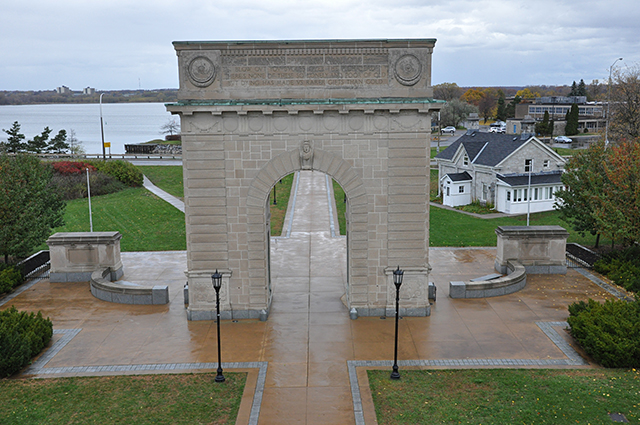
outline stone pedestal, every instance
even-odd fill
[[[524,266],[528,274],[566,274],[566,241],[569,234],[565,229],[559,226],[501,226],[496,229],[497,239],[497,253],[495,263],[495,270],[503,274],[508,274],[507,262],[514,259]]]
[[[51,266],[49,278],[51,282],[77,282],[90,281],[92,272],[102,268],[111,268],[111,282],[123,276],[123,267],[120,255],[120,240],[123,235],[117,232],[84,232],[56,233],[47,240],[50,252]]]

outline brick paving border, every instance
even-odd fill
[[[46,364],[79,333],[83,329],[56,329],[52,333],[64,335],[58,340],[35,362],[24,371],[24,375],[42,375],[71,374],[94,375],[106,373],[150,372],[192,370],[217,369],[217,362],[169,363],[136,364],[128,365],[71,366],[67,367],[57,367],[45,368]],[[258,369],[258,375],[248,425],[257,425],[265,386],[268,362],[222,362],[223,369]]]
[[[539,327],[566,356],[566,359],[447,359],[425,360],[412,360],[398,361],[398,365],[402,367],[425,367],[444,366],[452,368],[463,367],[485,367],[489,366],[502,367],[545,366],[584,366],[589,364],[552,328],[558,326],[568,327],[568,322],[535,322]],[[393,361],[387,360],[383,361],[347,361],[356,425],[365,425],[363,408],[356,368],[360,367],[389,368],[393,367]]]

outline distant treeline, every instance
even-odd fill
[[[98,103],[100,99],[100,94],[104,93],[102,100],[103,103],[148,103],[157,102],[162,103],[169,102],[173,102],[177,100],[177,89],[158,89],[156,90],[131,90],[109,91],[97,92],[93,94],[82,94],[82,92],[65,93],[63,94],[59,93],[54,90],[48,91],[0,91],[0,105],[48,104],[75,103]]]

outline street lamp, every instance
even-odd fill
[[[398,332],[399,310],[399,293],[403,278],[403,270],[399,270],[399,265],[393,273],[393,278],[394,284],[396,288],[396,306],[395,329],[395,336],[394,355],[394,359],[393,370],[390,376],[391,380],[396,380],[400,379],[400,375],[398,371],[397,357],[398,343]]]
[[[610,101],[610,97],[612,81],[612,70],[614,66],[618,61],[623,60],[623,58],[619,58],[614,61],[610,68],[610,72],[608,84],[607,110],[606,120],[605,135],[605,147],[609,144],[608,138],[608,131],[609,119]]]
[[[221,353],[220,330],[220,310],[219,293],[222,283],[222,274],[219,273],[217,269],[216,269],[215,273],[211,276],[214,289],[216,293],[216,309],[217,335],[218,357],[218,362],[217,375],[214,382],[224,382],[225,378],[222,373],[223,371],[221,364]]]

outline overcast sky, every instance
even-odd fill
[[[617,57],[624,57],[615,67],[635,66],[640,60],[640,2],[633,0],[343,0],[102,0],[3,0],[1,9],[0,38],[0,90],[51,90],[63,84],[77,91],[88,86],[101,90],[178,88],[177,61],[171,41],[231,40],[436,38],[431,83],[454,82],[461,86],[570,85],[573,80],[607,79],[610,67]]]

